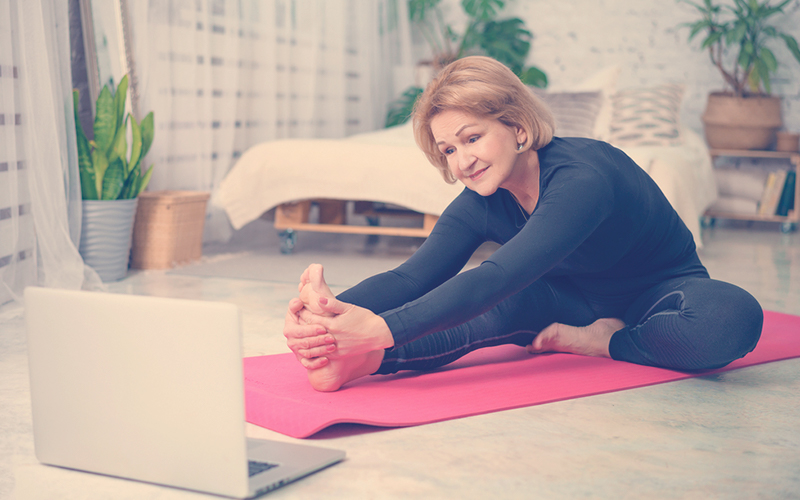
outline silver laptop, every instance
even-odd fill
[[[35,449],[38,460],[47,464],[237,498],[257,496],[344,459],[343,451],[282,442],[248,439],[245,434],[243,369],[239,310],[235,305],[226,303],[29,287],[25,291],[25,313],[27,325]]]

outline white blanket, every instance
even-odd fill
[[[395,204],[423,213],[440,215],[445,208],[463,189],[462,184],[448,185],[416,146],[410,123],[397,127],[358,135],[345,139],[294,139],[270,141],[252,147],[243,154],[220,185],[211,201],[225,210],[234,228],[239,229],[279,204],[306,199],[362,200]],[[713,172],[707,149],[701,137],[690,129],[684,129],[684,145],[668,147],[640,147],[627,149],[626,153],[652,176],[692,232],[697,246],[701,246],[699,219],[717,195]]]

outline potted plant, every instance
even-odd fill
[[[700,20],[682,25],[690,28],[689,42],[702,33],[701,48],[708,51],[712,63],[720,72],[729,90],[710,93],[703,119],[707,143],[713,148],[746,149],[767,149],[774,143],[776,131],[782,127],[781,98],[771,95],[771,79],[780,64],[769,46],[776,39],[781,39],[795,59],[800,63],[800,49],[795,38],[778,30],[772,23],[792,0],[784,0],[774,5],[772,0],[733,0],[733,4],[718,4],[713,0],[703,0],[702,4],[684,0],[693,6],[700,15]]]
[[[451,62],[468,55],[487,55],[505,64],[527,84],[542,88],[547,87],[547,75],[537,67],[525,65],[533,36],[525,27],[524,21],[519,18],[498,19],[499,14],[505,5],[505,0],[461,0],[460,4],[467,17],[466,29],[459,33],[449,24],[445,23],[440,0],[408,0],[409,16],[413,25],[417,28],[431,49],[432,59],[421,64],[430,68],[430,72],[434,74]],[[416,98],[422,93],[423,89],[417,85],[409,88],[391,105],[386,122],[387,127],[404,123],[408,118]]]
[[[124,277],[127,270],[138,195],[146,188],[152,173],[152,166],[143,172],[142,160],[151,146],[154,137],[153,112],[149,113],[139,124],[131,113],[125,114],[128,79],[126,74],[114,90],[113,84],[104,86],[97,99],[93,129],[93,140],[88,139],[78,119],[78,90],[73,91],[79,167],[82,195],[82,227],[79,250],[86,263],[97,271],[103,281],[111,281]],[[131,146],[128,150],[128,126],[130,122]]]

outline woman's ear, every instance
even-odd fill
[[[518,145],[522,145],[526,143],[528,138],[528,135],[524,128],[518,125],[515,128],[516,141]]]

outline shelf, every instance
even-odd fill
[[[717,157],[730,157],[755,158],[778,159],[789,159],[796,167],[800,159],[800,152],[763,151],[755,150],[742,150],[720,149],[710,149],[709,152],[712,158]]]
[[[794,209],[789,211],[786,216],[774,215],[745,214],[719,211],[711,209],[707,210],[703,217],[712,221],[716,218],[735,220],[772,222],[781,223],[781,231],[786,232],[794,231],[800,219],[800,190],[796,183],[794,197]],[[800,176],[800,152],[765,151],[753,150],[712,149],[708,150],[713,163],[715,158],[719,157],[734,158],[767,159],[777,159],[788,160],[790,169],[795,170],[796,178]]]

